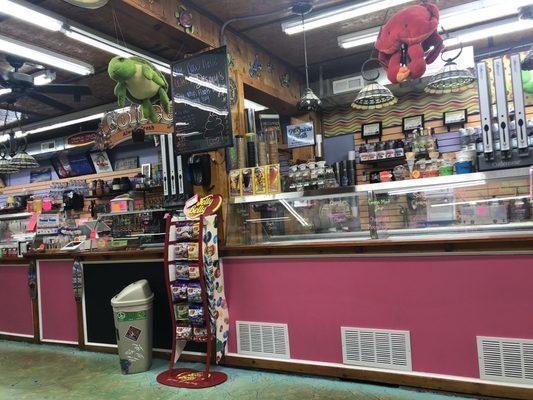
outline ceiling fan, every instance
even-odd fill
[[[72,107],[47,95],[49,94],[65,94],[72,95],[74,101],[79,102],[82,95],[91,95],[93,91],[87,86],[83,85],[61,84],[51,84],[37,85],[35,81],[35,76],[20,72],[19,69],[25,64],[24,60],[13,57],[6,57],[6,60],[14,70],[0,70],[0,93],[4,92],[0,97],[0,104],[5,103],[11,106],[15,104],[20,98],[27,97],[64,112],[69,112],[73,110]]]

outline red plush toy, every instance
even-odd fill
[[[378,57],[387,72],[388,79],[394,84],[409,79],[419,79],[425,72],[427,64],[431,64],[443,50],[443,40],[438,32],[439,10],[435,4],[424,3],[406,8],[395,14],[383,27],[375,44],[375,48],[379,51]]]

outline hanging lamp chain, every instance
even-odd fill
[[[301,15],[302,21],[303,38],[304,48],[304,59],[305,67],[306,85],[306,89],[309,89],[309,81],[308,66],[307,49],[306,40],[305,19],[303,12]]]

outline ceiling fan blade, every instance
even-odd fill
[[[50,94],[70,94],[77,95],[75,94],[84,95],[91,95],[92,93],[90,87],[83,85],[56,84],[46,84],[48,85],[34,86],[33,90],[36,92]]]
[[[64,112],[69,112],[73,110],[73,107],[63,103],[43,94],[32,91],[26,93],[27,96],[35,100],[45,104],[49,106]]]

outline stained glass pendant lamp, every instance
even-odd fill
[[[428,93],[435,94],[441,94],[459,92],[471,87],[472,87],[477,78],[467,69],[460,68],[454,61],[459,57],[462,52],[462,45],[459,53],[452,58],[444,59],[442,52],[441,57],[445,63],[444,67],[436,74],[431,77],[430,80],[424,90]]]
[[[300,99],[297,104],[298,110],[303,111],[318,111],[321,107],[322,102],[314,93],[310,87],[309,83],[308,64],[307,52],[306,39],[306,32],[303,28],[304,56],[305,66],[306,88]],[[303,3],[298,3],[292,7],[293,12],[301,16],[302,20],[302,25],[304,28],[305,20],[304,15],[310,12],[312,8],[310,4],[301,2]]]
[[[368,82],[360,91],[351,105],[353,108],[362,110],[377,109],[384,108],[396,104],[398,100],[390,90],[376,81],[379,77],[379,71],[376,70],[376,75],[372,77],[365,76],[365,71],[364,69],[367,64],[373,61],[377,61],[379,64],[379,59],[371,58],[364,62],[361,71],[363,79]]]

